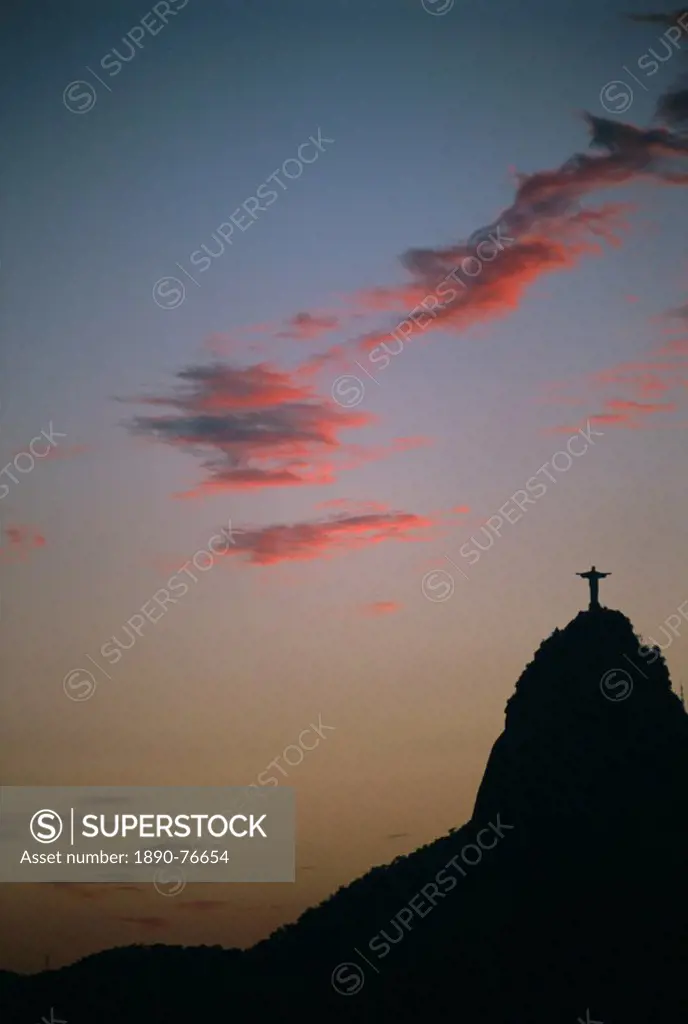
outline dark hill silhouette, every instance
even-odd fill
[[[155,946],[118,949],[91,956],[68,968],[27,978],[6,975],[0,982],[12,1021],[34,1024],[52,1008],[70,1024],[205,1023],[239,1017],[255,1021],[468,1022],[487,1024],[572,1024],[590,1019],[608,1024],[684,1024],[688,1020],[687,845],[688,716],[674,693],[660,649],[641,648],[630,621],[620,612],[597,607],[582,613],[544,641],[522,674],[507,705],[506,728],[493,747],[470,822],[434,842],[367,873],[248,951]]]

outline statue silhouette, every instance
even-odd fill
[[[590,589],[590,597],[589,610],[600,609],[598,597],[599,589],[599,580],[612,574],[604,572],[598,572],[593,564],[590,571],[583,573],[577,573],[575,574],[589,581]]]
[[[182,1024],[226,1021],[229,993],[236,1016],[264,1022],[298,1015],[301,1023],[360,1024],[475,1021],[483,1024],[605,1022],[609,1024],[687,1024],[688,890],[685,855],[688,839],[688,721],[662,656],[637,665],[640,639],[631,621],[619,611],[600,607],[593,615],[586,610],[542,640],[519,676],[507,704],[505,727],[493,745],[469,820],[456,815],[448,832],[355,878],[246,950],[223,946],[133,945],[101,950],[69,966],[29,975],[0,970],[0,1002],[8,1022],[37,1022],[51,1005],[71,1022],[106,1024]],[[618,676],[630,668],[634,684],[620,691]],[[218,933],[218,942],[232,943],[232,930]],[[413,827],[413,814],[405,807],[403,820]],[[595,566],[582,578],[599,580]]]

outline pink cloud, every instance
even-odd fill
[[[363,606],[362,612],[368,616],[377,617],[393,613],[401,609],[401,604],[392,600],[381,600]]]
[[[388,512],[346,513],[334,514],[319,521],[272,525],[254,528],[243,528],[235,533],[235,544],[227,548],[224,557],[242,557],[245,561],[258,565],[270,565],[291,561],[307,561],[319,558],[328,558],[344,552],[357,550],[386,541],[415,541],[428,539],[427,531],[436,524],[433,519],[404,512]]]
[[[170,407],[172,413],[137,417],[128,425],[134,434],[163,442],[202,457],[206,478],[194,489],[184,492],[184,496],[269,487],[298,486],[333,483],[341,460],[359,451],[344,444],[340,436],[343,431],[365,427],[377,421],[371,413],[344,409],[318,394],[311,385],[297,380],[295,375],[263,363],[241,368],[216,362],[208,366],[191,366],[176,374],[180,384],[172,395],[148,395],[136,400],[151,406]]]
[[[6,557],[11,559],[24,560],[31,550],[44,546],[46,542],[45,538],[32,527],[21,525],[15,526],[6,526],[3,531],[8,543],[0,547],[0,557]]]
[[[219,363],[206,366],[191,366],[176,375],[182,383],[171,395],[145,395],[135,400],[153,407],[170,407],[171,413],[136,417],[128,425],[135,436],[165,443],[200,457],[206,477],[195,487],[177,496],[192,497],[236,490],[332,484],[338,473],[431,443],[424,437],[400,437],[385,445],[373,447],[345,442],[340,435],[346,430],[359,430],[378,421],[371,413],[340,408],[334,401],[318,394],[311,383],[298,379],[298,373],[280,370],[263,363],[243,368]]]
[[[678,338],[648,351],[646,357],[622,362],[589,374],[581,381],[561,382],[547,386],[548,401],[562,405],[591,406],[601,392],[608,392],[602,401],[602,406],[583,419],[576,427],[558,426],[551,432],[560,433],[573,432],[587,423],[630,429],[653,429],[683,426],[682,422],[669,418],[666,423],[656,423],[656,417],[680,411],[688,384],[688,339]]]
[[[644,179],[671,185],[688,185],[688,140],[667,129],[647,129],[585,114],[594,153],[576,153],[557,169],[517,175],[515,199],[492,225],[479,229],[466,241],[448,247],[409,250],[400,258],[412,279],[395,286],[372,285],[345,297],[351,319],[381,312],[395,312],[401,322],[426,299],[453,272],[459,272],[467,259],[481,264],[479,271],[466,283],[455,286],[453,297],[447,298],[451,286],[446,285],[440,302],[434,302],[430,322],[408,336],[439,328],[457,331],[503,316],[517,308],[525,292],[542,274],[573,268],[583,255],[600,250],[588,244],[591,235],[618,246],[619,216],[630,207],[611,203],[598,208],[581,208],[580,201],[595,192]],[[391,327],[368,330],[346,345],[353,352],[369,353],[383,344],[399,347]],[[301,312],[292,319],[292,334],[300,323],[308,334],[342,320],[341,315]],[[476,246],[491,236],[511,239],[492,260],[476,260]],[[317,357],[322,367],[330,357],[326,352]],[[342,360],[342,345],[336,347],[336,360]]]
[[[50,449],[50,450],[44,458],[49,461],[70,458],[89,453],[93,451],[93,446],[89,445],[78,445],[66,446],[60,445]]]
[[[277,333],[277,337],[299,340],[310,341],[316,340],[324,334],[332,331],[339,327],[340,323],[339,317],[332,314],[311,312],[299,312],[287,321],[285,329]]]

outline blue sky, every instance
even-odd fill
[[[652,179],[585,197],[589,203],[630,202],[618,248],[607,244],[563,272],[537,276],[509,312],[460,332],[450,326],[413,341],[367,389],[357,412],[378,418],[346,439],[378,451],[400,437],[425,438],[423,446],[354,462],[328,485],[230,490],[185,502],[172,496],[204,479],[203,455],[131,434],[130,419],[156,411],[127,400],[171,394],[179,371],[214,361],[207,339],[222,336],[232,366],[267,362],[288,374],[334,342],[347,346],[359,331],[357,320],[311,345],[278,337],[277,327],[301,310],[358,310],[350,296],[378,286],[401,287],[408,277],[399,259],[410,248],[449,247],[496,219],[514,200],[515,174],[556,169],[590,142],[582,111],[643,127],[651,122],[656,100],[686,64],[677,51],[618,118],[601,107],[599,91],[656,42],[663,26],[624,22],[625,3],[456,4],[445,16],[431,16],[414,0],[249,3],[190,0],[111,78],[99,63],[151,9],[128,0],[102,9],[76,2],[7,18],[6,89],[15,97],[7,113],[1,265],[3,327],[0,444],[4,465],[49,423],[66,435],[62,457],[38,463],[0,503],[0,525],[30,524],[46,541],[3,566],[1,629],[6,633],[5,779],[13,784],[245,784],[319,711],[339,730],[292,778],[304,814],[304,848],[319,867],[284,895],[226,892],[228,902],[252,899],[254,911],[166,932],[168,940],[249,943],[371,865],[395,856],[384,834],[408,830],[408,849],[468,817],[480,774],[516,677],[542,638],[585,604],[584,590],[572,574],[594,562],[613,571],[606,598],[649,634],[687,597],[679,558],[686,495],[684,414],[679,403],[661,430],[648,415],[635,430],[599,425],[605,435],[481,561],[467,586],[441,605],[423,599],[423,573],[442,565],[567,439],[551,431],[602,412],[603,399],[630,395],[596,391],[589,376],[647,355],[665,341],[665,313],[685,302],[685,198]],[[331,499],[378,503],[433,521],[425,544],[382,543],[314,561],[259,565],[242,558],[226,559],[139,641],[84,705],[65,699],[62,677],[98,649],[226,521],[251,528],[318,521]],[[155,282],[177,271],[229,216],[317,130],[334,141],[192,285],[178,309],[162,309],[152,300]],[[343,837],[361,791],[372,831],[357,847],[342,840],[336,857],[321,838],[334,792]],[[144,941],[133,925],[88,923],[78,905],[85,936],[65,942],[64,958],[113,942]],[[64,91],[82,78],[96,88],[96,105],[82,114],[69,110]],[[564,381],[582,397],[579,409],[541,402],[551,381]],[[352,364],[323,371],[312,384],[327,401],[337,372],[358,372]],[[58,935],[76,909],[58,897],[50,912]],[[361,322],[361,330],[392,328],[399,319],[383,312]],[[679,638],[668,660],[679,681],[687,659]],[[35,950],[27,931],[18,960],[29,970]],[[398,606],[389,616],[365,613],[378,600]],[[10,912],[21,916],[16,894],[5,894]],[[448,776],[454,788],[428,802]],[[408,825],[398,793],[408,793]]]

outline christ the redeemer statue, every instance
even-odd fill
[[[590,588],[590,598],[589,609],[591,610],[600,608],[598,597],[599,589],[599,580],[612,574],[610,573],[597,571],[593,564],[590,571],[582,573],[575,573],[579,576],[588,580]]]

